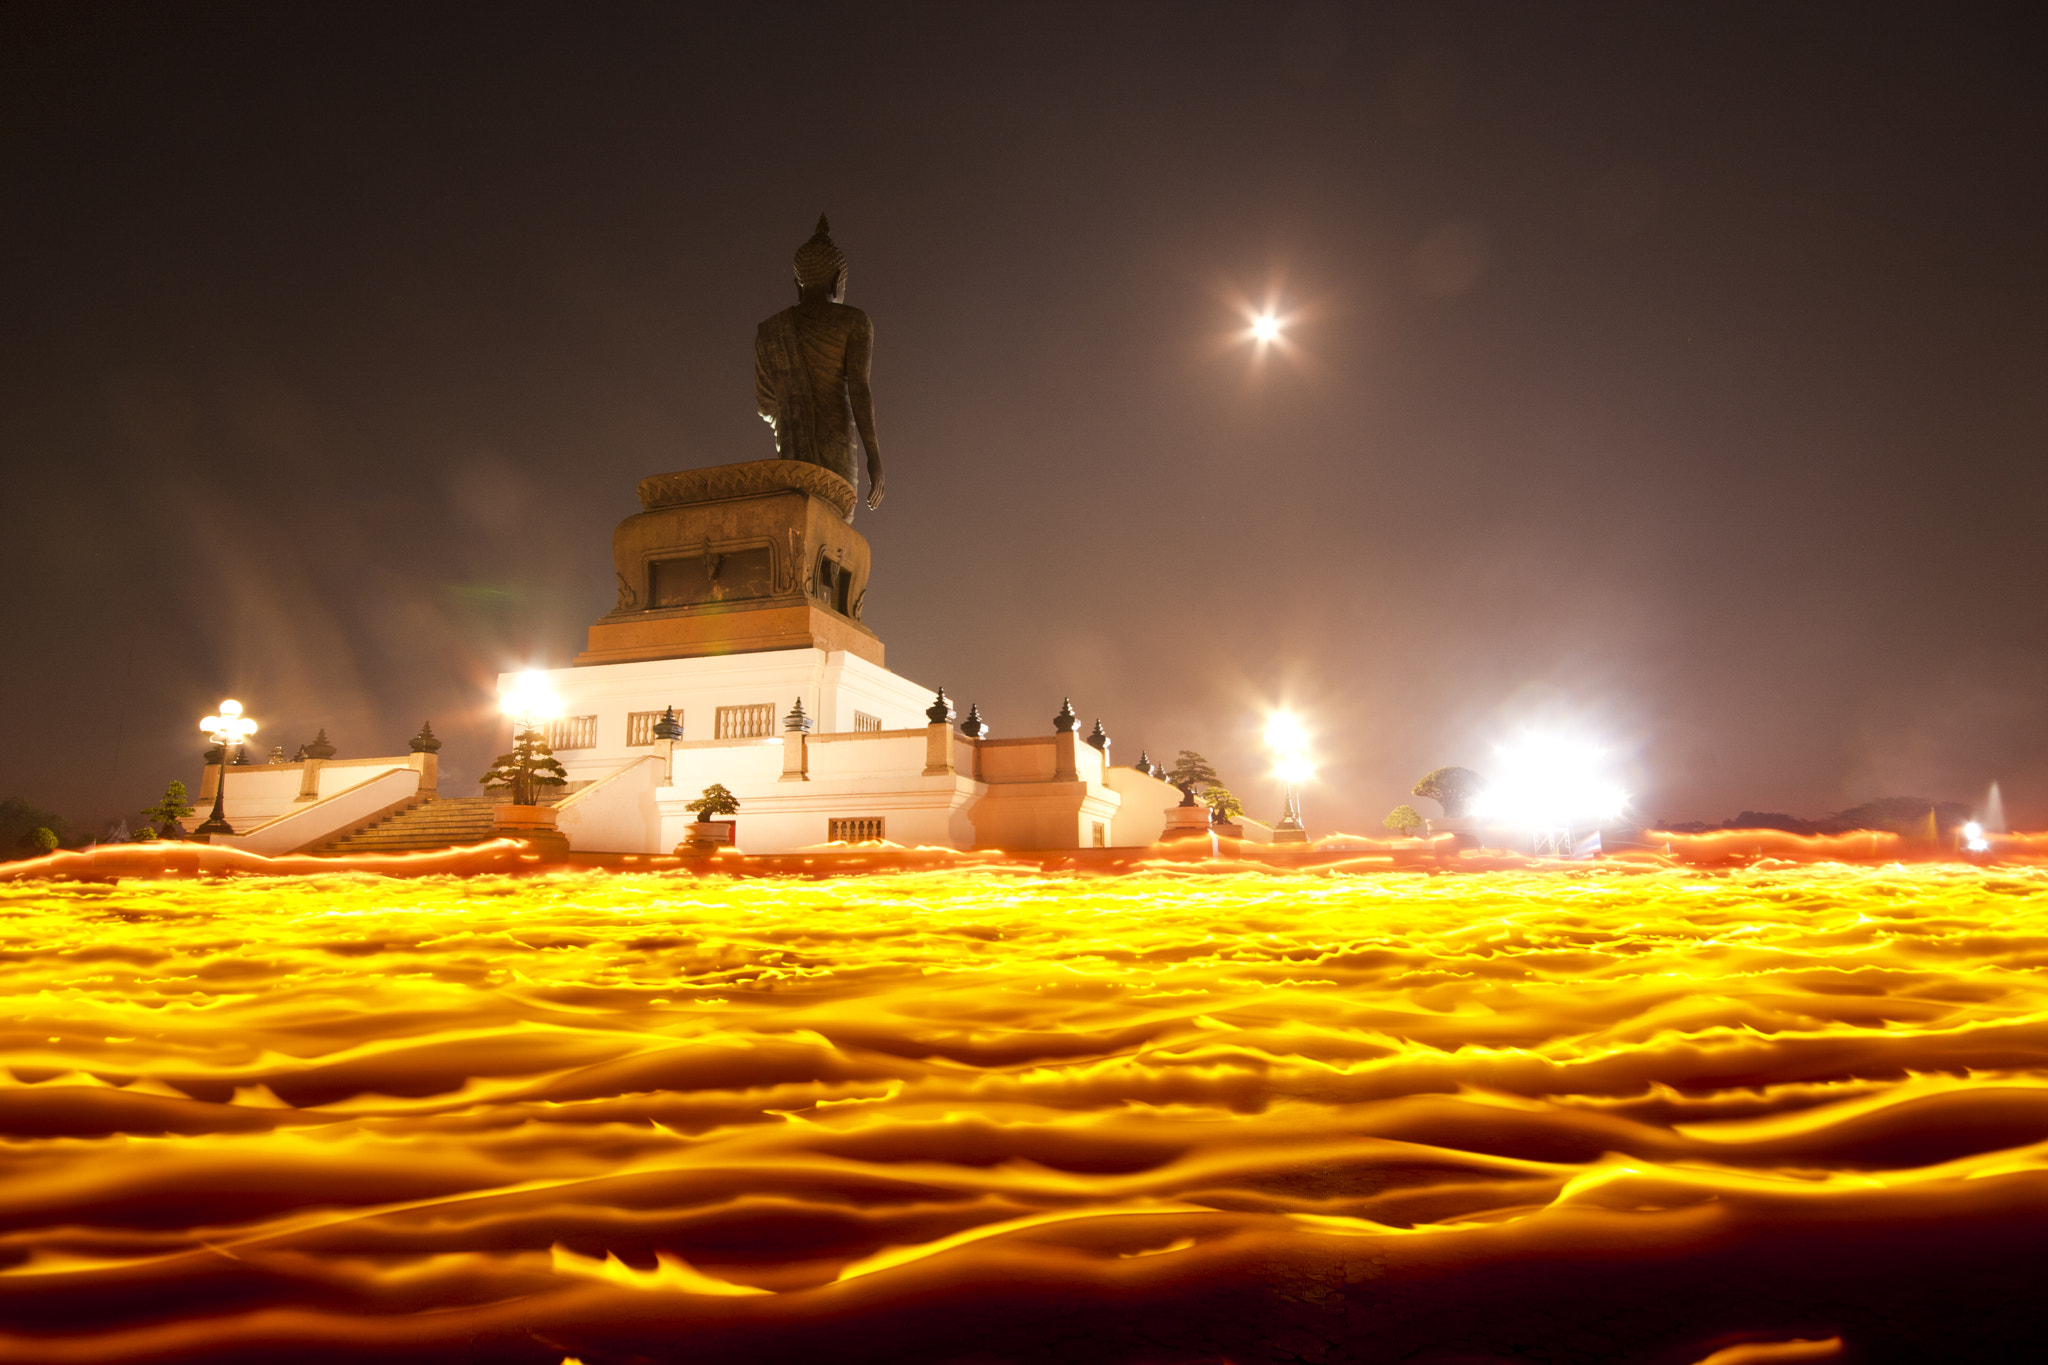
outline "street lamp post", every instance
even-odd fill
[[[1309,836],[1302,819],[1300,800],[1300,785],[1310,776],[1312,771],[1305,758],[1299,755],[1283,755],[1276,765],[1276,773],[1283,782],[1283,811],[1281,819],[1274,827],[1273,839],[1275,843],[1292,842],[1309,842]]]
[[[228,698],[220,703],[218,714],[201,719],[201,728],[218,747],[220,758],[220,770],[216,783],[215,799],[209,818],[195,830],[195,835],[235,834],[224,813],[225,774],[232,761],[232,751],[240,746],[258,728],[255,722],[243,716],[241,703]]]
[[[1310,839],[1302,819],[1300,804],[1300,786],[1313,775],[1313,766],[1307,755],[1307,739],[1301,723],[1290,715],[1283,713],[1273,717],[1266,730],[1266,743],[1275,751],[1275,774],[1283,783],[1283,813],[1273,832],[1273,843],[1307,843]]]

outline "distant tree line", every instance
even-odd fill
[[[1727,829],[1770,829],[1803,835],[1827,835],[1880,829],[1910,836],[1934,833],[1943,838],[1974,817],[1966,804],[1917,796],[1885,796],[1814,820],[1782,812],[1746,810],[1717,824],[1699,821],[1659,822],[1656,828],[1675,833],[1701,833]]]
[[[0,859],[17,859],[35,857],[55,850],[64,842],[68,824],[61,816],[21,796],[0,797]]]

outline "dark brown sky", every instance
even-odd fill
[[[868,614],[898,671],[979,703],[999,735],[1044,732],[1065,693],[1112,732],[1119,760],[1199,747],[1263,816],[1276,804],[1256,738],[1266,703],[1302,707],[1328,741],[1310,823],[1368,828],[1433,764],[1487,765],[1494,743],[1531,723],[1568,723],[1611,739],[1648,816],[1719,818],[1745,806],[1815,814],[1887,792],[1973,799],[1998,778],[2019,817],[2048,823],[2048,616],[2042,543],[2048,410],[2048,96],[2032,7],[1829,5],[381,6],[13,5],[0,8],[1,787],[84,817],[131,812],[172,776],[197,777],[198,717],[234,694],[289,751],[323,725],[345,754],[393,752],[430,715],[459,788],[492,752],[491,677],[504,666],[566,662],[612,597],[608,535],[646,473],[770,455],[749,391],[753,324],[790,300],[788,258],[823,208],[852,261],[850,300],[872,313],[889,502],[860,522],[877,556]],[[1299,317],[1293,358],[1254,366],[1232,298],[1272,298]]]

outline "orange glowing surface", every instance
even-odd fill
[[[395,1361],[1355,1361],[1989,1359],[2032,1313],[2048,1232],[2048,878],[2034,868],[1815,866],[1710,872],[1660,869],[1350,876],[1159,870],[1109,878],[992,868],[811,881],[599,874],[393,880],[356,873],[269,879],[0,884],[0,1361]]]

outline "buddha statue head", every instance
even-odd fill
[[[821,214],[814,235],[795,251],[794,274],[801,299],[825,298],[836,303],[844,300],[849,265],[845,255],[830,239],[827,218]]]

